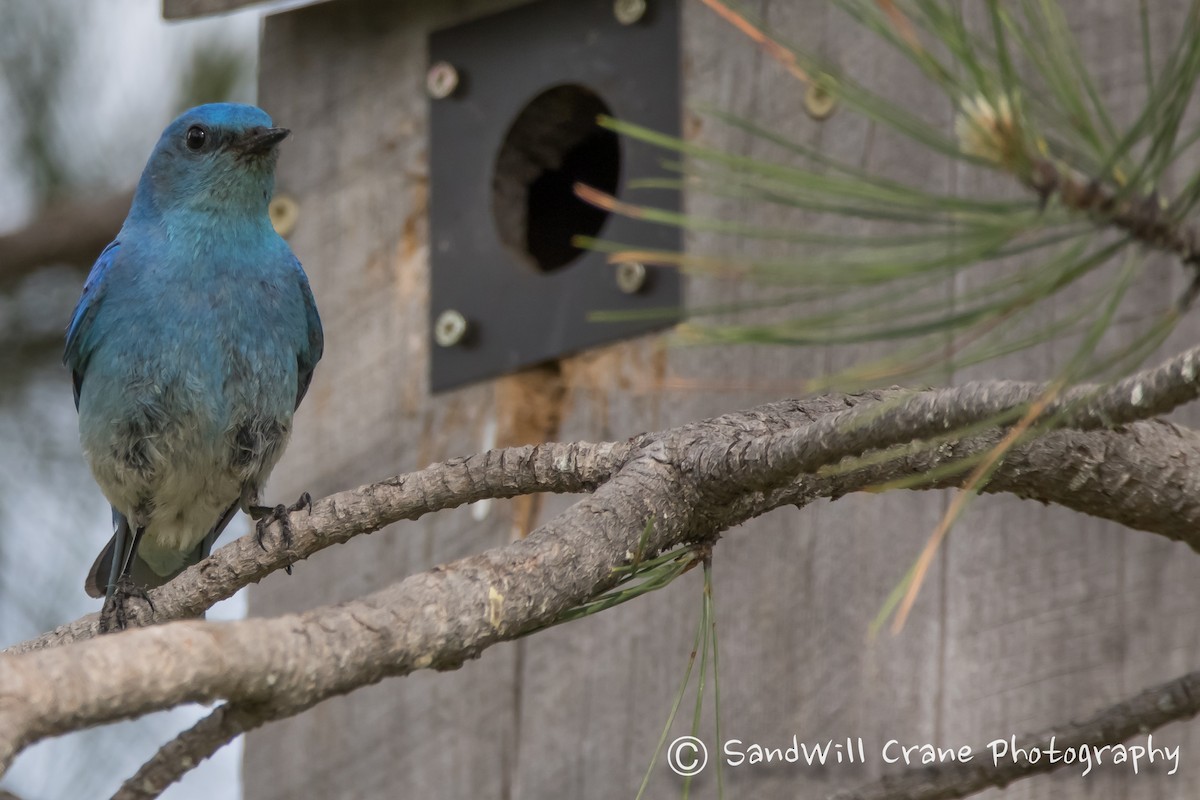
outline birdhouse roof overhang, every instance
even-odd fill
[[[162,0],[162,14],[165,19],[172,20],[178,20],[194,18],[229,12],[245,7],[255,5],[281,5],[280,0],[272,4],[267,0]],[[327,0],[296,0],[286,3],[285,8],[293,8],[302,5],[314,5]]]

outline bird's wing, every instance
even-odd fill
[[[103,291],[106,277],[119,253],[119,241],[114,240],[101,253],[92,268],[67,330],[63,362],[72,372],[75,405],[78,409],[80,393],[87,362],[94,344],[91,334],[92,325]]]
[[[297,352],[298,382],[296,401],[296,409],[300,405],[310,385],[315,367],[323,353],[323,329],[309,284],[298,260],[296,260],[295,265],[299,278],[306,316],[306,339]]]

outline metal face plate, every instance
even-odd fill
[[[443,390],[670,325],[670,317],[604,322],[587,319],[596,311],[648,312],[653,309],[679,309],[680,283],[677,270],[649,266],[639,291],[629,293],[628,271],[622,277],[604,254],[585,251],[564,267],[545,273],[523,262],[501,243],[493,210],[493,173],[506,133],[530,101],[553,87],[578,84],[598,96],[614,116],[676,137],[680,133],[679,0],[649,0],[647,13],[636,24],[622,25],[614,15],[614,0],[545,0],[431,34],[429,64],[452,64],[457,82],[450,96],[430,100],[430,199],[431,303],[429,323],[432,389]],[[659,163],[668,153],[621,137],[617,195],[628,201],[678,210],[679,194],[671,190],[626,190],[630,180],[663,174]],[[609,215],[597,237],[637,248],[679,250],[680,229]],[[446,346],[445,323],[452,312],[460,313],[470,328],[456,343]],[[442,346],[433,340],[439,319],[443,320]],[[444,87],[445,75],[434,74],[434,88]]]

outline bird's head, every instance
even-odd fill
[[[243,104],[219,103],[199,106],[186,111],[167,126],[152,153],[141,178],[134,203],[136,211],[163,213],[184,210],[240,216],[265,214],[273,189],[277,146],[289,133],[288,129],[273,126],[271,118],[258,107]]]

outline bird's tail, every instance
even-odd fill
[[[167,575],[159,575],[134,551],[130,568],[130,576],[135,584],[146,589],[162,586],[186,569],[207,557],[210,553],[213,545],[232,519],[239,506],[235,502],[225,511],[209,533],[185,558],[178,569]],[[127,519],[114,509],[113,514],[115,533],[95,560],[86,577],[84,587],[88,595],[94,598],[102,598],[106,596],[114,559],[117,555],[116,550],[118,539],[123,539],[121,558],[122,562],[128,557],[128,550],[136,545],[136,536],[120,535],[122,526],[129,530]]]
[[[95,598],[105,598],[113,572],[114,559],[120,559],[120,563],[124,563],[128,550],[134,545],[129,534],[130,530],[127,518],[113,507],[112,516],[115,532],[94,562],[85,580],[84,588],[88,595]],[[119,545],[122,553],[116,553]]]
[[[87,594],[94,598],[103,598],[105,594],[115,549],[115,534],[96,558],[85,579],[84,587]]]

